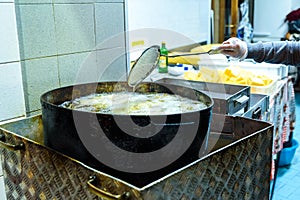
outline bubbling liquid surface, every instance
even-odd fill
[[[86,96],[80,97],[73,100],[65,102],[58,106],[70,109],[83,111],[108,114],[133,115],[165,115],[183,113],[197,111],[207,108],[207,107],[203,102],[191,99],[177,95],[165,93],[147,93],[125,92],[114,92],[110,93],[92,94]]]

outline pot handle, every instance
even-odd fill
[[[252,114],[252,119],[260,119],[260,117],[262,113],[262,109],[263,108],[259,107],[255,109]]]
[[[6,141],[5,136],[2,132],[0,135],[0,145],[8,149],[13,151],[20,150],[25,148],[25,146],[23,142],[21,142],[18,144],[11,144],[4,142]]]
[[[97,187],[93,184],[97,177],[95,175],[91,175],[93,176],[90,176],[88,181],[87,182],[87,183],[89,187],[93,192],[93,193],[102,198],[107,199],[112,199],[121,200],[128,199],[130,197],[130,193],[129,192],[125,192],[122,194],[112,194],[105,189],[101,189]]]
[[[240,96],[235,99],[234,100],[235,103],[242,104],[246,103],[249,99],[249,97],[245,95],[241,95],[243,96]]]

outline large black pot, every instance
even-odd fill
[[[142,83],[136,88],[136,92],[146,93],[149,92],[158,92],[175,94],[204,102],[207,106],[207,108],[192,112],[180,113],[168,115],[118,115],[95,113],[80,111],[76,111],[58,106],[63,102],[94,93],[129,91],[133,90],[124,82],[98,82],[71,86],[57,89],[47,92],[41,96],[43,126],[44,130],[45,145],[103,172],[111,175],[128,182],[138,187],[144,186],[164,176],[185,166],[198,159],[206,150],[212,110],[213,102],[211,98],[199,91],[184,87],[172,85],[149,83]]]

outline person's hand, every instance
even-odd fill
[[[242,60],[246,58],[248,53],[247,47],[247,43],[237,38],[233,37],[223,42],[218,48],[222,54],[233,57],[234,58]]]

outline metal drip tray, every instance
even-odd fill
[[[239,117],[216,115],[212,117],[211,132],[208,145],[211,150],[209,154],[179,170],[158,179],[150,184],[140,187],[116,177],[93,168],[72,158],[65,156],[62,152],[58,152],[43,145],[43,129],[41,115],[0,125],[0,148],[2,155],[2,163],[7,199],[100,199],[128,199],[132,200],[165,199],[177,200],[182,199],[268,199],[270,186],[270,179],[273,135],[273,127],[270,123]]]

